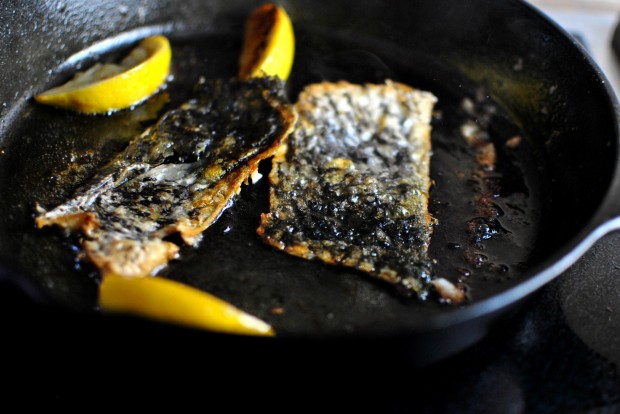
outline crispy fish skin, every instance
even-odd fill
[[[344,82],[307,85],[296,104],[299,120],[295,130],[276,153],[271,174],[270,212],[262,215],[257,233],[266,243],[295,256],[307,259],[318,259],[330,264],[351,267],[393,284],[424,300],[431,284],[443,298],[459,303],[463,298],[463,293],[446,280],[433,278],[428,253],[433,221],[428,211],[431,118],[436,98],[431,93],[418,90],[402,84],[389,81],[382,85],[357,85]]]
[[[285,96],[282,82],[274,78],[256,78],[245,81],[235,79],[207,81],[199,85],[196,98],[167,113],[155,124],[130,143],[127,148],[108,164],[68,202],[38,216],[35,221],[38,227],[57,225],[72,231],[80,231],[85,235],[84,248],[90,260],[99,268],[102,275],[114,274],[132,277],[149,276],[178,255],[179,246],[164,239],[177,232],[187,244],[194,245],[199,242],[202,233],[232,202],[233,198],[257,171],[260,161],[273,155],[284,138],[291,132],[296,120],[296,113]]]

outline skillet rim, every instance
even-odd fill
[[[578,259],[595,242],[609,232],[620,229],[620,202],[616,201],[620,198],[620,150],[620,113],[618,99],[612,90],[609,82],[598,65],[594,61],[585,48],[575,40],[562,28],[536,7],[522,0],[512,1],[530,9],[537,17],[552,27],[577,49],[579,53],[594,71],[607,99],[606,106],[613,108],[615,121],[614,127],[616,146],[616,161],[611,181],[601,205],[578,233],[548,257],[521,276],[523,280],[515,286],[473,304],[451,310],[434,316],[433,319],[421,324],[411,331],[412,333],[443,329],[477,319],[503,310],[527,297],[558,276]],[[28,285],[27,280],[21,280],[23,274],[15,276],[15,272],[1,260],[0,265],[0,282],[7,280],[25,289],[29,296],[37,296]],[[15,105],[15,109],[19,112],[20,105]],[[10,113],[5,115],[3,119],[10,118]],[[12,124],[10,120],[5,124]],[[324,336],[335,336],[329,334]]]

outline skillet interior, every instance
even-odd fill
[[[437,184],[433,194],[433,208],[441,223],[434,236],[432,251],[441,272],[454,279],[463,253],[450,248],[448,243],[464,244],[466,217],[449,214],[455,203],[467,208],[469,201],[453,191],[456,185],[444,179],[457,173],[451,155],[463,149],[454,143],[461,122],[466,119],[461,109],[462,98],[481,95],[483,107],[492,98],[502,106],[489,129],[499,144],[518,133],[527,139],[516,153],[501,154],[505,188],[513,190],[511,194],[527,193],[527,203],[505,213],[522,215],[528,224],[507,242],[513,249],[491,240],[487,243],[491,263],[508,266],[508,273],[489,267],[477,268],[467,281],[473,302],[487,298],[536,275],[530,269],[543,264],[569,240],[585,227],[609,188],[617,151],[612,112],[595,71],[581,57],[581,52],[520,2],[505,2],[501,6],[482,1],[466,5],[431,1],[417,3],[404,24],[401,10],[387,9],[370,1],[357,8],[340,2],[331,14],[320,13],[321,7],[303,2],[285,3],[298,29],[298,52],[290,89],[292,98],[307,81],[344,77],[353,81],[379,81],[387,76],[433,91],[440,99],[441,119],[435,119],[433,174]],[[214,293],[272,322],[282,334],[409,332],[438,316],[459,310],[429,303],[421,304],[395,297],[390,288],[356,274],[289,257],[259,244],[254,234],[259,212],[266,210],[266,179],[243,191],[235,207],[226,212],[210,230],[198,249],[183,249],[182,260],[173,264],[165,274]],[[0,172],[1,250],[4,262],[19,268],[19,277],[27,277],[54,301],[77,311],[91,311],[96,299],[96,276],[87,264],[74,261],[73,243],[54,230],[36,231],[31,221],[35,199],[48,206],[61,201],[78,182],[143,127],[158,103],[156,99],[137,113],[120,113],[110,117],[82,117],[27,103],[4,118]],[[226,77],[235,73],[243,18],[252,5],[194,6],[198,14],[219,17],[197,33],[195,17],[182,16],[190,23],[170,33],[175,42],[175,80],[170,88],[170,107],[186,98],[197,75]],[[37,77],[33,88],[40,90],[65,78],[76,67],[94,58],[87,56],[61,68],[44,81]],[[74,181],[54,180],[69,162],[72,153],[87,166]],[[128,20],[119,26],[120,30],[156,22],[173,29],[163,8],[149,21]],[[55,68],[42,61],[32,65],[33,72]],[[395,25],[372,24],[378,14]],[[286,313],[280,317],[269,312],[274,307],[283,307]],[[464,158],[458,158],[463,170],[471,167]],[[73,42],[79,33],[64,33]],[[118,52],[124,47],[121,40],[112,50]],[[100,32],[101,38],[115,34]]]

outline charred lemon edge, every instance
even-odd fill
[[[286,11],[280,6],[271,3],[267,3],[253,10],[246,20],[244,41],[239,61],[240,68],[238,77],[245,79],[253,77],[270,76],[278,77],[283,80],[288,80],[293,64],[295,51],[295,37],[291,20]]]
[[[79,72],[68,82],[60,86],[48,90],[34,97],[37,102],[77,112],[90,114],[107,113],[131,107],[143,101],[155,93],[164,83],[169,73],[172,56],[171,46],[168,39],[162,35],[154,35],[144,39],[118,64],[97,64],[85,71]]]
[[[271,326],[262,320],[243,311],[231,304],[209,293],[172,280],[157,276],[137,278],[126,277],[113,274],[108,274],[102,280],[99,287],[99,306],[103,312],[128,314],[164,322],[221,333],[258,336],[274,336],[275,332]]]

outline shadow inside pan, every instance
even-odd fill
[[[432,189],[430,210],[438,221],[430,247],[438,275],[465,286],[471,304],[521,283],[527,270],[537,261],[536,246],[542,218],[544,182],[539,156],[528,138],[479,85],[427,56],[405,51],[396,46],[359,38],[354,39],[299,27],[297,34],[296,61],[288,87],[292,101],[305,84],[322,81],[383,82],[387,77],[432,92],[439,98],[433,121]],[[94,171],[162,113],[188,99],[198,77],[231,77],[237,72],[237,56],[241,46],[239,36],[225,33],[187,38],[173,37],[173,79],[166,90],[134,110],[106,116],[85,116],[30,104],[9,128],[0,159],[0,249],[6,261],[17,263],[45,294],[60,305],[82,313],[96,310],[98,274],[88,262],[79,259],[79,237],[63,235],[58,228],[38,230],[34,227],[35,202],[49,208],[67,199]],[[270,322],[281,335],[328,334],[362,334],[405,332],[436,315],[455,310],[452,306],[431,301],[423,302],[398,296],[392,287],[356,272],[292,257],[261,244],[255,233],[261,212],[268,211],[268,181],[264,179],[243,189],[237,200],[206,233],[198,248],[182,247],[180,260],[172,262],[161,274],[213,293]],[[497,160],[494,168],[484,168],[477,158],[477,149],[462,136],[468,127],[475,127],[494,148]],[[112,59],[125,49],[105,54],[101,59]],[[270,162],[261,164],[262,174],[268,173]]]

